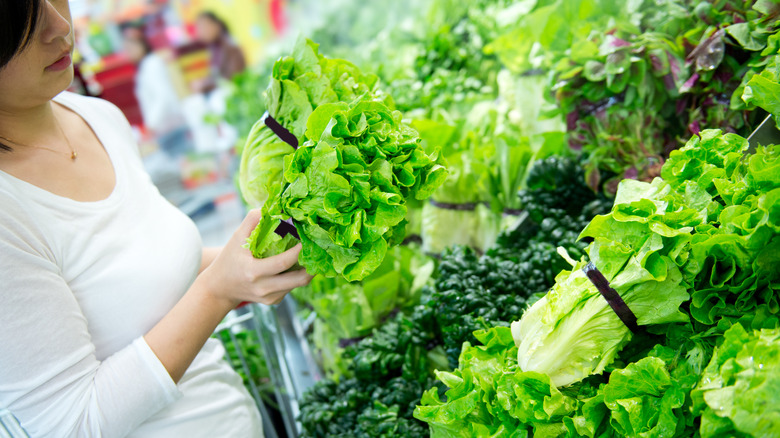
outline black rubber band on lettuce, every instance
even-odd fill
[[[607,302],[615,313],[629,330],[635,334],[639,333],[641,330],[637,323],[637,318],[620,296],[614,289],[610,287],[608,280],[604,276],[595,266],[591,261],[583,269],[583,271]]]
[[[267,112],[262,117],[263,123],[280,139],[294,148],[297,149],[299,145],[297,137],[284,127],[278,122]]]
[[[524,213],[525,209],[504,209],[502,213],[506,216],[519,216]]]
[[[429,202],[432,206],[442,209],[446,210],[469,211],[474,211],[480,203],[446,203],[440,202],[430,199]],[[486,203],[482,204],[490,205]]]
[[[286,220],[281,220],[279,225],[274,232],[278,235],[283,238],[287,235],[290,234],[297,239],[300,240],[300,237],[294,224],[292,219],[288,219]]]
[[[265,112],[262,118],[263,123],[280,139],[291,146],[296,149],[298,148],[298,142],[297,137],[279,123],[267,112]],[[273,231],[282,238],[290,234],[300,241],[300,237],[291,218],[285,221],[281,221],[278,227]]]

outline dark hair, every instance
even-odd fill
[[[120,26],[125,38],[134,39],[138,41],[142,45],[145,54],[153,53],[153,48],[146,34],[146,27],[141,23],[127,23]]]
[[[28,46],[35,32],[42,10],[41,0],[0,0],[0,71],[4,68],[14,57]],[[0,151],[8,152],[13,149],[9,146],[0,142]]]
[[[200,18],[205,18],[213,22],[218,25],[221,29],[223,35],[230,35],[229,29],[225,21],[218,17],[214,12],[210,11],[204,11],[197,16]]]
[[[41,0],[0,0],[0,70],[4,67],[20,52],[26,48],[35,32],[42,10]]]

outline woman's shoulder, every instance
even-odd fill
[[[94,97],[90,97],[66,91],[54,97],[54,101],[72,109],[81,114],[87,114],[91,117],[107,117],[112,118],[114,122],[118,121],[124,124],[129,124],[126,118],[120,109],[112,103],[106,100]]]
[[[5,252],[11,248],[51,259],[53,258],[48,242],[37,218],[27,207],[24,201],[11,191],[3,190],[2,183],[0,180],[0,204],[4,206],[0,211],[0,252]]]
[[[105,132],[107,128],[112,133],[127,141],[133,141],[134,136],[132,128],[128,120],[122,111],[114,104],[106,100],[98,98],[85,96],[69,92],[64,92],[54,98],[54,101],[61,104],[80,115],[94,129]]]

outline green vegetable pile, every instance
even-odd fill
[[[312,340],[317,358],[327,376],[336,378],[349,373],[348,364],[343,358],[344,346],[354,343],[371,334],[372,330],[388,320],[400,309],[411,307],[419,303],[423,287],[429,280],[435,269],[434,261],[413,247],[404,245],[391,248],[380,267],[360,282],[347,282],[343,277],[329,278],[321,276],[315,277],[307,287],[294,290],[293,294],[296,299],[316,314],[313,324]]]
[[[263,208],[264,218],[247,245],[259,257],[281,252],[298,241],[273,233],[281,219],[294,223],[304,247],[299,262],[312,273],[324,274],[296,295],[315,315],[311,339],[328,378],[317,384],[301,403],[304,436],[560,437],[775,436],[778,429],[777,339],[779,326],[778,148],[762,147],[745,159],[746,137],[769,113],[780,123],[780,37],[777,31],[780,5],[776,0],[429,0],[371,5],[355,0],[337,0],[311,30],[329,51],[356,62],[324,58],[312,41],[300,40],[291,55],[275,62],[263,107],[298,139],[298,150],[284,143],[262,123],[255,124],[242,157],[240,188],[249,205]],[[582,269],[591,261],[637,318],[640,329],[633,333],[618,317]],[[411,237],[420,239],[420,246],[402,246]],[[530,220],[516,228],[517,217],[527,214]],[[437,266],[420,252],[440,258]]]
[[[369,437],[425,437],[428,433],[424,424],[414,419],[412,414],[422,391],[434,383],[430,377],[433,369],[446,367],[446,361],[440,349],[430,347],[435,341],[431,327],[433,323],[431,312],[419,306],[408,316],[401,314],[375,331],[372,336],[349,348],[346,354],[351,360],[348,372],[355,377],[321,381],[306,393],[301,403],[300,420],[303,426],[303,437],[336,437],[340,436]]]
[[[422,150],[417,132],[402,123],[400,113],[388,106],[389,99],[376,90],[376,77],[364,75],[347,61],[326,59],[317,53],[317,45],[302,39],[297,44],[292,56],[280,59],[273,67],[273,79],[266,95],[268,111],[274,119],[296,136],[300,145],[297,149],[284,143],[259,121],[253,130],[242,158],[241,187],[244,197],[250,204],[263,209],[263,219],[247,243],[256,257],[266,257],[280,252],[296,243],[292,236],[279,237],[273,232],[279,220],[293,220],[303,245],[299,260],[309,273],[343,277],[349,281],[362,280],[380,265],[389,247],[401,243],[405,234],[406,199],[427,199],[446,177],[447,171],[437,162],[436,153],[430,156]]]
[[[752,348],[777,351],[776,330],[780,325],[777,288],[780,283],[780,230],[776,211],[780,194],[780,147],[762,147],[746,159],[747,141],[736,135],[709,129],[692,138],[686,147],[672,154],[662,169],[662,178],[649,183],[626,180],[621,183],[611,214],[596,217],[581,234],[594,240],[587,249],[588,256],[637,317],[641,330],[631,334],[583,272],[584,260],[558,275],[551,291],[529,308],[511,329],[499,326],[474,333],[479,343],[467,344],[459,356],[459,367],[453,373],[437,372],[438,378],[450,388],[442,399],[437,388],[426,393],[415,416],[431,425],[432,436],[691,436],[697,431],[702,436],[770,436],[774,426],[771,413],[767,421],[758,420],[777,403],[777,391],[770,389],[774,368],[765,375],[760,364],[774,361],[769,352],[757,363],[746,360]],[[750,398],[733,395],[738,385]]]
[[[437,277],[433,285],[423,288],[417,302],[405,301],[413,307],[404,307],[395,319],[375,329],[374,333],[344,350],[342,361],[346,365],[336,380],[325,380],[315,385],[302,402],[301,422],[308,437],[360,436],[427,436],[428,432],[423,423],[411,416],[424,389],[433,386],[433,370],[445,370],[457,365],[458,355],[464,342],[474,340],[471,332],[498,324],[510,325],[536,297],[536,293],[545,291],[553,284],[554,274],[567,263],[555,252],[562,233],[572,236],[566,246],[571,253],[584,251],[585,244],[576,242],[576,233],[598,212],[608,211],[610,202],[595,195],[587,189],[582,178],[570,175],[572,169],[579,169],[571,158],[550,158],[539,162],[531,172],[535,179],[560,181],[556,189],[561,197],[554,205],[548,205],[550,192],[540,187],[521,193],[528,207],[546,214],[557,214],[527,228],[502,234],[497,245],[482,257],[467,247],[458,246],[445,251],[436,271]],[[553,208],[560,205],[577,206],[586,193],[589,205],[570,208],[571,216],[565,210]],[[356,315],[362,315],[351,302],[353,294],[340,301]],[[392,399],[382,388],[395,388],[398,397]],[[329,319],[329,324],[337,328],[345,324]],[[350,321],[351,317],[344,314],[341,321]],[[422,277],[418,275],[415,282],[419,284]],[[310,301],[316,309],[317,301]]]

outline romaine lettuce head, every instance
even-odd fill
[[[689,297],[687,290],[691,290],[690,317],[706,325],[717,325],[720,319],[735,320],[751,316],[753,326],[775,326],[780,305],[775,291],[780,277],[780,237],[777,226],[776,201],[780,195],[780,154],[775,147],[759,148],[755,155],[746,158],[747,141],[739,136],[708,130],[692,138],[684,148],[671,154],[662,171],[662,178],[649,183],[627,180],[621,181],[611,214],[594,218],[580,236],[594,239],[588,249],[589,260],[598,268],[636,316],[640,326],[688,321],[689,317],[678,309]],[[580,262],[573,271],[560,273],[553,289],[512,325],[518,349],[518,363],[523,370],[547,373],[556,385],[568,385],[603,370],[632,336],[581,270],[584,262]]]
[[[556,386],[566,386],[603,371],[615,358],[620,350],[633,336],[581,269],[586,265],[582,261],[571,271],[563,271],[556,279],[556,284],[550,292],[526,311],[521,320],[512,324],[512,332],[518,347],[518,366],[525,371],[533,371],[547,374]],[[651,273],[633,256],[624,269],[611,279],[610,284],[620,295],[637,317],[640,325],[684,321],[688,318],[679,310],[679,305],[689,298],[679,270],[670,261],[661,259],[662,266]]]

